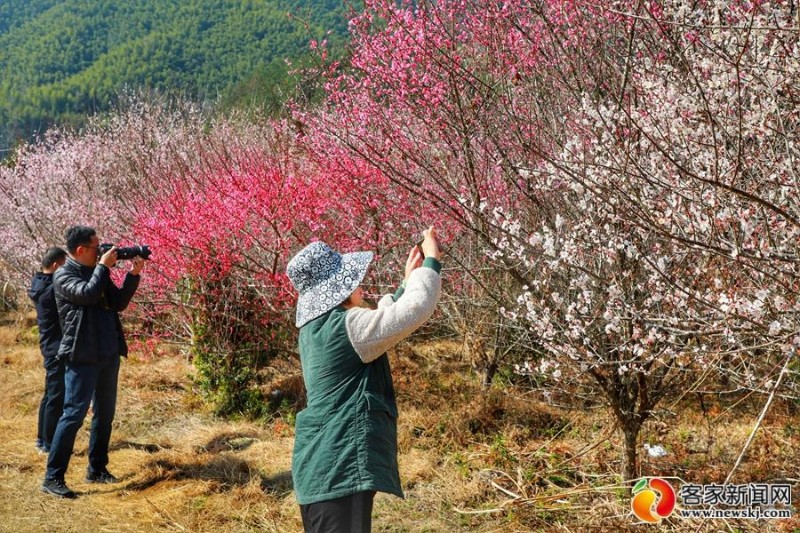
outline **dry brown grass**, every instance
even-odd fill
[[[5,439],[0,450],[0,532],[110,532],[177,531],[203,532],[300,531],[301,525],[291,486],[290,467],[293,430],[281,417],[265,422],[226,421],[212,418],[192,391],[190,365],[178,355],[147,359],[134,353],[122,366],[118,409],[112,441],[110,470],[122,479],[118,485],[97,486],[84,483],[88,430],[81,430],[66,481],[81,497],[67,502],[39,493],[46,458],[34,450],[35,425],[42,378],[41,363],[29,316],[0,323],[0,434]],[[659,529],[634,524],[626,495],[614,474],[619,470],[619,436],[603,411],[569,412],[554,408],[513,389],[482,391],[457,358],[458,344],[438,343],[399,349],[392,357],[400,402],[399,440],[401,473],[407,497],[403,500],[380,494],[376,499],[373,530],[390,532],[517,531],[792,531],[800,530],[800,517],[781,521],[741,522],[689,521],[673,518]],[[642,469],[644,475],[676,476],[698,483],[721,482],[741,449],[760,406],[743,404],[727,412],[723,406],[705,417],[691,402],[667,410],[645,428],[642,440],[664,444],[671,454],[662,459],[644,459]],[[798,501],[800,419],[778,405],[755,442],[735,482],[795,479],[794,501]]]

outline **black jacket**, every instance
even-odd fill
[[[106,266],[99,264],[95,267],[85,267],[69,256],[66,263],[55,272],[53,279],[57,306],[63,335],[58,354],[72,363],[96,363],[104,361],[111,357],[127,355],[128,350],[118,313],[127,307],[139,284],[139,276],[128,274],[121,287],[117,287],[110,278],[110,272]]]
[[[62,331],[55,299],[54,288],[52,283],[53,275],[40,272],[36,272],[32,279],[28,294],[35,304],[37,313],[37,319],[41,352],[45,358],[57,356],[62,336]]]

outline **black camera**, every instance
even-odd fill
[[[122,260],[131,259],[138,256],[148,260],[152,252],[148,245],[133,245],[135,246],[123,247],[116,248],[117,254],[117,259]],[[115,245],[108,243],[103,243],[99,245],[98,250],[101,255],[105,253]]]

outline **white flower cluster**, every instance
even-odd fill
[[[570,369],[579,372],[610,365],[622,374],[653,371],[656,361],[678,360],[678,366],[711,359],[709,351],[740,350],[754,337],[767,344],[800,330],[800,302],[796,288],[800,275],[800,155],[794,135],[800,125],[800,112],[795,104],[800,88],[800,40],[795,32],[778,30],[777,25],[795,23],[785,7],[762,2],[742,26],[729,20],[730,3],[719,0],[703,6],[676,0],[663,4],[664,18],[680,21],[675,31],[684,31],[681,64],[652,57],[645,48],[632,55],[627,90],[633,96],[623,104],[613,94],[604,99],[593,93],[583,96],[573,135],[563,140],[560,151],[545,161],[523,163],[528,186],[554,207],[553,215],[540,210],[536,216],[494,211],[492,219],[500,234],[494,241],[499,253],[527,274],[528,284],[519,295],[513,317],[527,325],[554,359],[581,361]]]

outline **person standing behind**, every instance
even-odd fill
[[[322,242],[312,242],[291,259],[286,272],[299,294],[296,315],[302,371],[308,399],[307,407],[297,414],[292,462],[292,476],[305,532],[366,533],[371,530],[371,513],[376,490],[403,497],[397,459],[397,408],[387,351],[424,324],[433,313],[441,292],[440,253],[435,231],[432,227],[424,232],[424,241],[410,250],[406,264],[404,281],[394,295],[385,295],[374,310],[365,303],[361,284],[373,256],[372,252],[338,253]]]
[[[54,272],[65,263],[67,252],[58,247],[50,247],[43,256],[40,271],[34,274],[28,293],[36,307],[40,347],[45,369],[45,384],[43,396],[39,408],[36,447],[41,453],[49,453],[50,448],[57,423],[62,413],[64,398],[64,376],[65,366],[64,361],[57,357],[62,335],[52,281]]]
[[[64,409],[56,429],[48,458],[46,474],[41,490],[54,496],[74,498],[76,494],[65,484],[65,476],[73,450],[76,436],[93,401],[93,414],[89,444],[86,481],[92,483],[114,483],[119,480],[107,470],[109,445],[116,404],[120,356],[126,356],[128,351],[119,315],[128,305],[138,287],[144,259],[136,257],[121,287],[117,287],[110,278],[110,269],[117,261],[117,252],[115,246],[100,256],[99,239],[94,229],[86,226],[73,226],[66,231],[68,256],[65,265],[56,271],[53,281],[57,306],[63,333],[58,355],[66,360]]]

